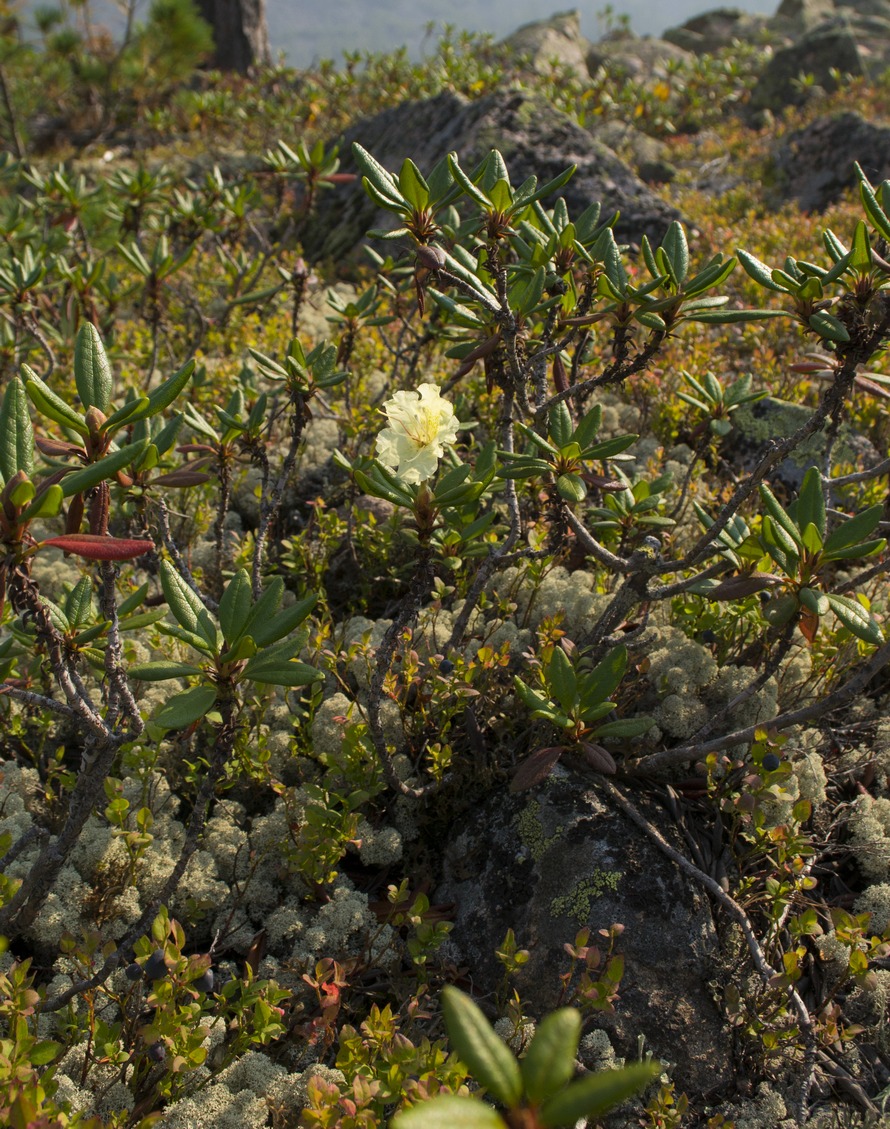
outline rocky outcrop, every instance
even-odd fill
[[[727,438],[724,455],[737,473],[748,474],[755,468],[774,442],[787,437],[808,421],[812,414],[811,407],[771,397],[741,406],[733,415],[733,429]],[[770,472],[770,481],[794,495],[800,490],[806,470],[813,465],[823,466],[825,457],[827,439],[824,432],[816,432]],[[834,449],[834,457],[838,463],[849,464],[856,470],[863,470],[880,462],[880,455],[872,444],[845,421],[841,423]]]
[[[494,955],[509,928],[531,956],[514,981],[522,1002],[538,1018],[559,1003],[561,985],[559,976],[570,964],[562,946],[573,942],[581,927],[590,927],[590,943],[605,947],[598,931],[620,922],[625,928],[617,946],[626,962],[614,1016],[597,1012],[595,1026],[607,1031],[618,1054],[633,1059],[638,1056],[639,1037],[645,1037],[645,1049],[676,1064],[671,1073],[679,1089],[715,1091],[731,1079],[730,1036],[709,989],[719,948],[707,899],[640,830],[585,783],[559,766],[541,788],[516,796],[497,794],[455,827],[445,848],[446,880],[436,893],[436,901],[456,904],[456,919],[449,941],[454,961],[473,970],[474,987],[479,995],[493,993],[503,981],[503,969]],[[666,833],[664,811],[653,811],[652,820]]]
[[[590,47],[586,56],[587,68],[592,74],[601,66],[618,67],[632,78],[639,79],[667,74],[667,63],[688,62],[694,57],[690,52],[665,39],[646,36],[638,36],[627,30],[621,29],[605,36]]]
[[[782,138],[774,155],[775,167],[781,178],[780,191],[784,199],[795,199],[803,210],[823,210],[858,182],[852,164],[858,161],[873,184],[890,176],[890,125],[870,122],[859,113],[845,112],[838,115],[820,117],[805,127]]]
[[[562,13],[558,13],[546,20],[536,21],[522,26],[503,41],[503,45],[509,47],[518,55],[527,56],[533,70],[541,74],[549,74],[555,67],[567,67],[581,74],[587,73],[586,56],[590,44],[580,32],[580,13],[576,9]]]
[[[761,38],[768,22],[766,17],[753,15],[736,8],[718,8],[692,18],[679,27],[670,29],[663,33],[663,38],[673,44],[695,54],[713,53],[731,45],[736,40],[755,42]]]
[[[533,174],[542,183],[559,175],[568,165],[577,164],[577,172],[559,194],[565,198],[570,215],[578,215],[593,201],[601,202],[605,216],[619,209],[621,215],[615,230],[619,240],[639,242],[643,234],[659,242],[673,219],[679,218],[677,211],[652,192],[614,153],[566,115],[523,91],[512,91],[469,102],[449,92],[421,102],[406,103],[359,122],[345,135],[343,171],[353,171],[349,144],[356,140],[387,168],[396,173],[407,155],[425,172],[450,151],[457,151],[464,167],[471,169],[495,147],[502,152],[516,187]],[[395,218],[378,210],[358,182],[321,195],[317,216],[305,238],[304,252],[313,259],[328,257],[340,261],[356,254],[371,227],[384,226]]]
[[[890,9],[887,16],[867,14],[852,8],[839,8],[832,17],[814,26],[793,43],[779,49],[768,62],[751,97],[751,110],[755,113],[766,110],[776,113],[788,106],[800,106],[809,98],[811,81],[824,90],[836,90],[840,77],[848,75],[876,78],[890,66]]]

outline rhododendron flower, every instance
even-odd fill
[[[420,484],[434,474],[446,446],[456,442],[460,422],[455,418],[453,404],[442,398],[437,385],[423,382],[416,391],[399,391],[381,407],[390,424],[376,437],[377,458],[408,484]]]

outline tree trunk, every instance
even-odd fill
[[[212,27],[216,51],[213,60],[213,65],[222,70],[233,70],[244,74],[253,64],[268,62],[270,53],[264,0],[197,0],[198,12]]]

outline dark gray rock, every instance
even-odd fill
[[[838,87],[838,75],[878,77],[890,63],[890,20],[877,15],[864,15],[841,9],[835,16],[806,32],[794,42],[777,50],[765,67],[753,92],[750,104],[751,110],[778,112],[790,105],[802,105],[810,96],[812,88],[800,84],[800,76],[812,76],[818,89],[830,92]]]
[[[790,38],[794,40],[835,15],[835,5],[833,0],[782,0],[777,12],[768,24],[770,32]]]
[[[572,163],[578,165],[575,175],[561,191],[571,215],[579,215],[591,202],[600,201],[605,215],[621,210],[615,235],[621,240],[638,242],[643,234],[658,242],[679,212],[652,192],[616,155],[568,117],[546,103],[520,90],[496,94],[471,102],[449,92],[421,102],[407,103],[360,122],[347,132],[343,148],[343,171],[354,171],[349,144],[356,140],[389,170],[397,173],[405,157],[410,156],[425,173],[450,151],[457,150],[464,168],[472,169],[493,147],[502,151],[514,185],[519,186],[529,175],[536,175],[541,183],[554,178]],[[369,229],[387,224],[393,217],[379,211],[358,182],[321,194],[317,215],[304,239],[304,253],[314,261],[327,256],[339,261],[356,256]]]
[[[750,473],[766,453],[772,442],[790,436],[811,417],[812,408],[772,397],[768,397],[739,408],[733,415],[733,429],[727,438],[723,454],[738,473]],[[793,495],[798,493],[807,469],[813,465],[823,466],[826,448],[825,433],[815,433],[770,472],[769,480],[774,486],[778,484]],[[834,448],[835,461],[850,465],[856,470],[862,470],[877,464],[881,456],[867,439],[853,430],[848,423],[842,422]]]
[[[873,123],[858,113],[849,111],[836,115],[817,118],[805,127],[782,138],[774,154],[775,167],[781,178],[779,189],[783,198],[796,200],[804,210],[823,210],[858,182],[852,163],[858,161],[873,184],[890,176],[890,125]]]
[[[666,40],[647,36],[641,37],[623,29],[604,37],[592,46],[587,54],[587,67],[592,75],[600,66],[618,67],[633,78],[641,79],[667,74],[667,63],[688,62],[693,58],[692,53]]]
[[[708,11],[687,21],[680,27],[669,29],[662,34],[665,40],[695,54],[710,54],[729,46],[735,41],[757,42],[762,36],[768,22],[766,17],[753,15],[736,8],[726,7]]]
[[[671,151],[667,145],[655,138],[645,134],[625,122],[616,119],[605,123],[595,122],[589,129],[596,139],[606,145],[629,164],[644,182],[655,185],[670,183],[676,178],[677,170],[670,160]]]
[[[708,900],[638,828],[581,780],[559,765],[544,786],[517,796],[497,794],[455,826],[445,850],[445,882],[436,892],[436,901],[456,904],[455,926],[449,940],[455,959],[471,968],[478,995],[496,991],[504,972],[493,954],[511,927],[520,946],[529,949],[531,957],[517,977],[516,988],[527,1008],[536,1019],[556,1006],[560,995],[559,975],[569,967],[563,944],[572,942],[583,925],[591,928],[591,943],[603,943],[597,931],[618,922],[626,926],[618,947],[625,957],[625,970],[614,1015],[598,1014],[595,1026],[606,1029],[618,1054],[636,1059],[639,1035],[645,1036],[646,1049],[677,1064],[672,1074],[679,1088],[712,1091],[731,1080],[731,1037],[708,989],[718,948]],[[663,810],[653,810],[650,816],[667,835]]]

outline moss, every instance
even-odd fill
[[[528,851],[534,861],[538,862],[550,847],[560,838],[561,834],[559,830],[550,838],[545,837],[542,824],[538,817],[541,805],[536,801],[530,801],[526,807],[517,815],[513,821],[523,845]]]
[[[589,918],[591,902],[608,893],[617,893],[618,883],[622,875],[620,871],[608,871],[596,869],[592,874],[579,881],[571,893],[552,899],[550,906],[551,915],[563,915],[571,917],[580,924],[584,924]]]

